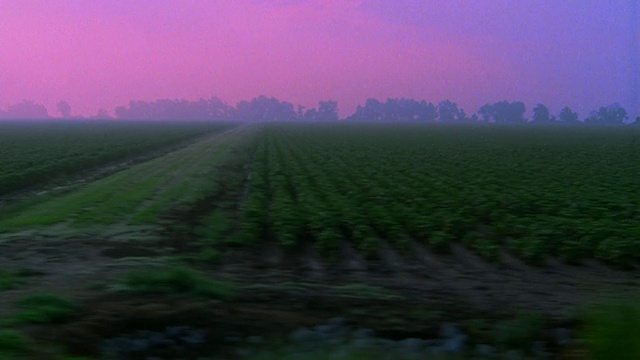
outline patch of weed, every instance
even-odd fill
[[[0,270],[0,291],[11,290],[19,285],[24,283],[24,281],[18,272],[7,270]]]
[[[208,262],[217,262],[220,258],[221,255],[219,251],[213,248],[205,248],[198,254],[198,258],[201,260]]]
[[[104,290],[108,288],[108,284],[106,282],[102,281],[92,281],[87,284],[87,288],[91,290]]]
[[[495,342],[504,349],[524,349],[529,347],[537,337],[541,335],[545,323],[544,321],[544,317],[538,314],[522,314],[514,318],[500,322],[495,326],[494,330]]]
[[[30,343],[29,339],[19,332],[14,330],[4,330],[0,329],[0,354],[13,354],[11,355],[23,354],[27,352],[30,346]]]
[[[20,310],[17,314],[5,322],[5,325],[15,325],[29,323],[43,324],[63,322],[71,317],[75,313],[77,309],[75,305],[72,301],[50,294],[40,294],[26,297],[22,299],[17,303]]]
[[[128,290],[136,293],[159,294],[189,294],[209,298],[225,299],[231,297],[234,292],[233,288],[228,284],[207,278],[204,274],[193,269],[185,267],[173,267],[173,268],[158,270],[143,270],[133,272],[126,276],[123,282]]]
[[[640,359],[640,340],[637,335],[640,334],[640,305],[636,302],[618,302],[602,305],[588,309],[585,316],[585,326],[583,333],[591,359],[598,360],[602,359],[615,360]]]

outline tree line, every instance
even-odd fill
[[[600,107],[581,120],[577,112],[565,106],[558,114],[552,114],[544,104],[537,104],[532,110],[532,116],[529,120],[525,117],[526,107],[524,103],[519,101],[500,101],[483,105],[473,114],[469,115],[453,101],[445,100],[436,104],[422,100],[401,98],[387,100],[383,102],[376,99],[367,99],[364,105],[358,106],[354,113],[346,117],[345,121],[376,122],[439,122],[443,123],[550,124],[620,125],[628,124],[629,114],[618,102]],[[130,101],[128,105],[116,107],[114,113],[116,119],[155,120],[199,120],[276,121],[339,121],[338,104],[335,100],[319,101],[317,108],[308,108],[271,97],[260,96],[248,101],[240,101],[234,107],[215,97],[193,101],[173,99],[163,99],[152,101]],[[0,109],[0,119],[37,119],[50,117],[45,106],[29,101],[9,106],[4,110]],[[66,101],[60,101],[57,106],[57,110],[63,118],[73,118],[71,107]],[[101,119],[114,119],[102,108],[98,113],[90,118]],[[631,124],[640,125],[640,116]]]

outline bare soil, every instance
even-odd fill
[[[27,329],[39,340],[65,344],[72,354],[97,355],[101,339],[136,330],[152,330],[170,326],[190,326],[206,330],[211,338],[222,339],[218,352],[225,352],[224,339],[234,334],[283,336],[296,327],[318,324],[334,316],[344,317],[354,326],[374,328],[380,333],[393,338],[435,336],[439,324],[445,321],[463,322],[472,319],[499,319],[526,312],[544,313],[556,324],[568,324],[575,320],[575,311],[581,306],[609,295],[628,296],[640,291],[640,273],[616,270],[594,262],[571,267],[553,259],[543,267],[533,267],[504,252],[502,264],[487,263],[462,246],[455,245],[449,255],[435,255],[423,246],[414,243],[412,252],[402,253],[385,247],[386,254],[375,260],[370,260],[350,249],[331,262],[325,260],[309,247],[289,253],[272,246],[264,258],[257,256],[266,248],[242,249],[229,248],[218,264],[194,264],[218,279],[231,282],[240,289],[239,296],[229,302],[200,300],[182,296],[140,296],[94,289],[91,285],[97,283],[112,284],[130,270],[162,266],[167,249],[152,245],[115,244],[95,239],[56,239],[44,242],[9,242],[0,244],[0,261],[4,268],[28,270],[35,275],[16,289],[0,292],[0,316],[8,316],[15,310],[11,304],[25,295],[46,292],[73,298],[81,304],[81,310],[73,320],[65,324],[33,327]]]

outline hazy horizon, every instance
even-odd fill
[[[115,108],[135,100],[219,98],[231,105],[263,94],[308,107],[317,107],[318,101],[332,99],[338,101],[341,117],[352,113],[369,98],[412,98],[436,102],[450,98],[471,114],[484,104],[504,100],[525,102],[528,115],[537,103],[543,103],[555,114],[566,105],[585,116],[599,107],[617,102],[627,109],[632,119],[639,114],[638,1],[628,0],[604,3],[596,0],[555,2],[519,1],[433,1],[403,0],[397,1],[301,0],[275,1],[241,0],[232,2],[199,0],[105,1],[74,0],[61,2],[34,0],[17,2],[0,2],[0,32],[4,43],[0,53],[0,108],[27,99],[46,106],[51,116],[58,116],[55,105],[62,100],[69,102],[73,115],[91,116],[104,108],[112,116]]]

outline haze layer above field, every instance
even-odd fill
[[[60,99],[70,102],[76,115],[93,115],[102,107],[111,113],[115,107],[136,99],[182,98],[193,99],[215,95],[230,103],[264,94],[307,106],[315,106],[319,100],[332,99],[339,101],[341,115],[351,114],[367,98],[409,97],[437,101],[450,98],[472,112],[485,102],[521,100],[530,108],[541,101],[555,112],[568,105],[584,115],[596,107],[618,101],[635,117],[638,113],[638,1],[632,0],[609,2],[590,0],[554,2],[490,0],[458,1],[381,0],[363,1],[337,0],[247,0],[229,1],[207,0],[112,0],[96,2],[91,0],[49,1],[1,1],[0,106],[28,99],[44,104],[53,115]]]

